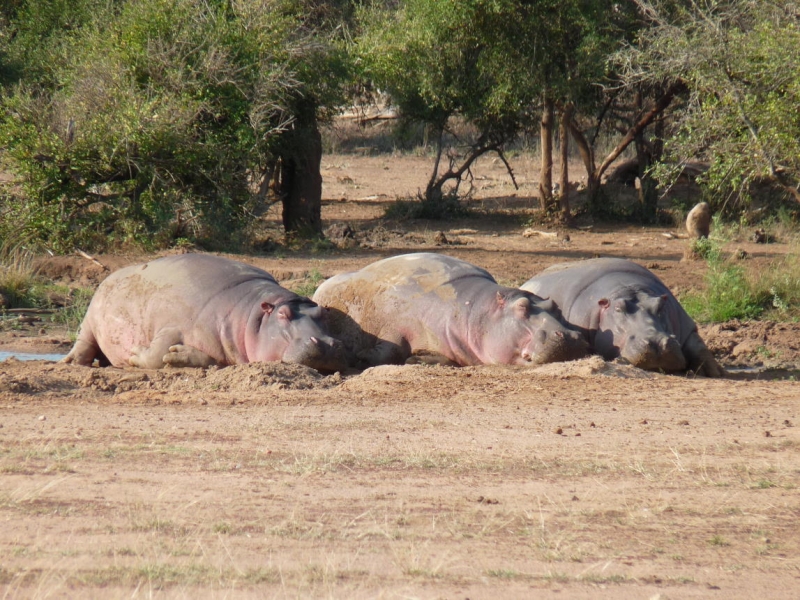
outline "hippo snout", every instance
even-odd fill
[[[581,334],[577,331],[557,329],[553,331],[541,329],[535,333],[531,342],[521,353],[523,359],[530,363],[539,364],[575,360],[586,356],[588,349],[588,344]]]
[[[622,353],[622,357],[634,366],[647,370],[680,371],[686,369],[686,361],[680,345],[675,336],[671,335],[663,335],[654,337],[638,338],[634,335],[630,335]]]
[[[295,364],[301,364],[325,372],[332,372],[345,370],[349,365],[344,345],[340,340],[326,336],[310,336],[302,340],[298,340],[287,348],[282,357],[283,362]]]

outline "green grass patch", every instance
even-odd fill
[[[695,320],[702,322],[722,322],[734,319],[744,320],[765,317],[777,320],[791,320],[800,318],[800,256],[796,248],[785,257],[775,260],[767,269],[759,268],[746,261],[734,261],[723,256],[719,243],[713,240],[697,240],[693,246],[694,251],[708,261],[707,286],[704,291],[685,294],[679,301]]]
[[[312,297],[316,290],[325,278],[318,269],[313,269],[309,274],[306,282],[294,288],[293,291],[301,296]]]

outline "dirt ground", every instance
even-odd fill
[[[0,362],[0,591],[8,598],[487,598],[797,598],[800,589],[800,323],[738,322],[701,328],[701,333],[732,377],[721,380],[661,375],[592,358],[534,368],[395,366],[324,376],[304,367],[257,363],[221,369],[136,370],[87,368],[44,361]],[[475,171],[473,216],[450,222],[382,220],[387,204],[424,186],[431,161],[422,157],[324,156],[324,219],[337,246],[294,249],[280,244],[277,207],[264,216],[264,253],[234,257],[266,268],[290,289],[399,253],[422,250],[448,253],[488,269],[502,283],[515,286],[553,263],[600,255],[631,258],[654,270],[674,291],[703,287],[705,263],[682,260],[687,243],[676,227],[648,228],[582,222],[566,236],[534,221],[535,166],[529,156],[512,158],[520,189],[514,191],[499,161],[483,160]],[[44,321],[5,322],[0,333],[0,351],[66,353],[70,334]],[[39,258],[42,275],[72,286],[96,286],[109,271],[79,256]],[[786,239],[772,244],[732,241],[725,251],[744,250],[756,267],[797,249]],[[137,255],[96,256],[110,270],[153,257]]]

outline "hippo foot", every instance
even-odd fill
[[[217,365],[217,361],[210,356],[190,346],[179,344],[169,346],[169,352],[163,356],[163,360],[164,364],[172,367],[185,367],[208,368],[206,367]]]
[[[723,367],[719,365],[711,352],[702,340],[697,332],[693,332],[684,344],[683,350],[689,364],[689,368],[697,374],[707,377],[724,377],[728,374]]]
[[[99,348],[93,344],[88,343],[79,339],[70,351],[67,356],[59,361],[66,364],[75,364],[83,366],[91,366],[96,358],[100,353]]]

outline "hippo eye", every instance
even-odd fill
[[[279,319],[289,321],[293,318],[293,314],[291,309],[287,306],[284,306],[278,309],[277,315]]]

